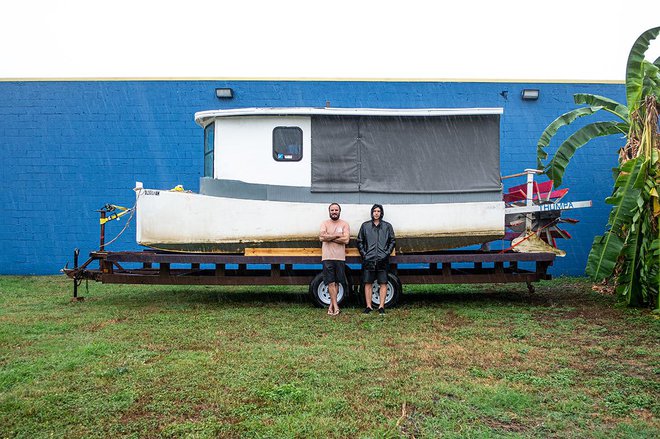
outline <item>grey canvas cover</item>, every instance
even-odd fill
[[[335,116],[316,116],[311,119],[311,143],[312,191],[325,192],[359,192],[359,149],[357,143],[359,129],[358,124],[359,118],[355,117]]]
[[[312,116],[312,192],[439,193],[501,191],[499,153],[499,115],[459,115],[447,116]]]

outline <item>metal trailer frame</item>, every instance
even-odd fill
[[[74,267],[61,270],[73,281],[73,300],[79,300],[77,289],[83,279],[105,283],[128,284],[202,285],[309,285],[320,271],[320,256],[249,256],[239,255],[174,253],[148,250],[135,252],[125,251],[114,252],[96,251],[90,253],[90,257],[83,265],[78,266],[79,252],[77,248],[74,252]],[[455,250],[434,253],[402,254],[390,257],[391,271],[402,284],[526,283],[530,292],[535,291],[532,282],[552,279],[547,271],[554,261],[556,255],[552,253],[520,253],[509,251],[476,251]],[[346,264],[360,264],[360,258],[356,256],[347,256]],[[534,270],[522,269],[518,263],[534,262]],[[352,294],[357,294],[357,283],[350,281],[350,271],[347,266],[349,281],[355,288]],[[141,268],[124,268],[121,264],[138,264]],[[98,262],[99,269],[88,268],[93,262]],[[421,268],[402,266],[407,264],[425,265]],[[249,267],[254,264],[262,265],[262,267]],[[212,265],[211,269],[201,265]],[[230,264],[238,267],[227,268]]]

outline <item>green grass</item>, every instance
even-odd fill
[[[335,319],[309,305],[305,287],[163,287],[89,284],[85,302],[70,302],[70,282],[62,277],[0,277],[0,437],[197,437],[345,437],[368,438],[409,437],[660,437],[660,356],[658,348],[659,319],[647,311],[619,307],[611,297],[592,292],[590,283],[581,279],[559,279],[539,284],[536,293],[528,294],[524,285],[442,286],[407,286],[402,305],[381,316],[360,314],[360,309],[348,307]]]

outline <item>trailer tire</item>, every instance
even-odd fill
[[[385,308],[391,308],[397,306],[402,294],[402,285],[400,279],[394,274],[388,271],[388,279]],[[379,287],[376,280],[373,285],[372,294],[372,306],[375,308],[380,306]],[[364,285],[360,284],[360,300],[363,305],[365,304],[364,291]]]
[[[330,298],[328,289],[323,280],[322,272],[314,277],[309,286],[309,292],[314,306],[321,308],[327,308],[330,304]],[[337,303],[340,307],[347,303],[350,292],[351,285],[350,285],[348,273],[347,274],[347,278],[342,282],[339,285],[337,297]]]

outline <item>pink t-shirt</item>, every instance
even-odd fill
[[[345,260],[345,245],[335,242],[324,242],[322,244],[322,260]],[[341,234],[346,237],[350,236],[350,228],[348,223],[340,219],[335,221],[328,219],[321,224],[320,229],[320,235],[325,232],[329,234]]]

